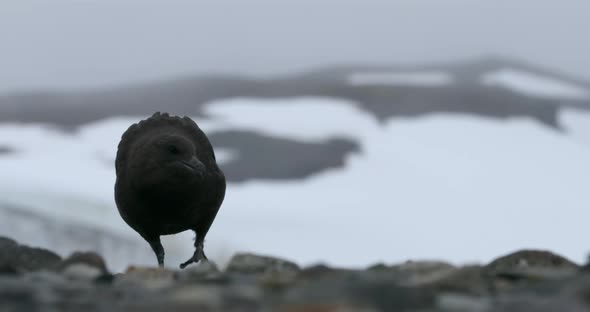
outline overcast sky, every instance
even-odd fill
[[[223,72],[268,75],[307,69],[319,65],[360,63],[365,64],[405,64],[458,60],[490,55],[514,57],[590,80],[590,41],[587,33],[590,28],[590,1],[586,0],[429,0],[360,0],[356,1],[336,0],[249,1],[245,0],[203,1],[48,0],[44,1],[0,0],[0,92],[45,88],[93,87],[211,72]]]

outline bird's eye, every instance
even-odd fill
[[[168,151],[173,154],[179,154],[180,152],[180,151],[177,146],[173,145],[168,145],[170,146],[167,146]]]

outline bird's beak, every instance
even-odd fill
[[[182,164],[187,168],[191,170],[191,171],[202,172],[205,170],[205,166],[197,157],[193,156],[190,160],[186,161],[182,161]]]

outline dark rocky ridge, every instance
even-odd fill
[[[302,142],[285,138],[277,138],[257,133],[241,131],[223,131],[212,133],[209,137],[213,145],[217,148],[226,148],[231,151],[237,151],[238,154],[236,158],[220,165],[229,181],[234,182],[242,182],[252,179],[276,180],[281,179],[301,179],[326,169],[339,168],[344,166],[345,157],[352,153],[360,152],[360,147],[353,140],[342,138],[333,138],[320,143]]]
[[[246,77],[213,75],[141,84],[109,89],[67,92],[40,91],[23,94],[8,94],[0,97],[0,122],[42,122],[69,128],[112,116],[142,116],[163,110],[180,115],[203,115],[203,104],[215,100],[237,97],[279,98],[305,96],[320,96],[349,99],[358,102],[363,108],[382,121],[390,117],[412,117],[441,112],[462,113],[497,118],[528,116],[550,126],[556,126],[556,111],[562,107],[576,107],[590,110],[589,100],[548,99],[532,98],[502,88],[485,86],[479,83],[480,76],[492,70],[511,68],[547,76],[589,88],[589,83],[535,67],[522,62],[494,59],[486,59],[481,61],[441,65],[417,66],[346,66],[326,68],[294,75],[269,79],[257,79]],[[354,86],[347,83],[346,77],[352,73],[368,71],[386,72],[391,71],[410,71],[415,70],[444,71],[454,75],[455,83],[440,87],[397,86],[385,85]]]
[[[589,83],[519,62],[496,59],[487,59],[478,61],[441,65],[417,66],[349,66],[331,67],[270,79],[257,79],[246,77],[213,75],[147,83],[108,89],[65,92],[35,92],[0,96],[0,122],[41,122],[72,130],[86,123],[114,116],[149,116],[155,111],[166,111],[173,114],[206,117],[203,110],[205,104],[211,101],[237,97],[282,98],[309,96],[333,97],[355,101],[363,109],[382,121],[392,117],[416,117],[438,113],[467,114],[499,119],[515,117],[528,117],[559,131],[558,114],[560,109],[566,107],[590,109],[590,100],[553,99],[533,98],[502,88],[482,85],[479,80],[483,74],[500,69],[511,68],[549,77],[589,88]],[[324,142],[313,143],[275,137],[247,131],[226,131],[209,134],[215,147],[224,147],[236,152],[238,157],[222,167],[227,174],[228,181],[241,182],[255,179],[292,180],[304,178],[327,169],[343,167],[345,158],[351,153],[359,150],[360,143],[350,138],[332,138]],[[410,71],[417,70],[442,71],[454,75],[455,83],[438,87],[390,85],[349,85],[346,78],[352,73],[365,72]],[[264,161],[264,150],[272,150],[274,155],[286,155],[283,161]],[[0,157],[14,153],[10,146],[0,147]],[[333,116],[314,116],[328,120]]]
[[[212,263],[201,263],[183,271],[173,271],[155,268],[129,268],[125,273],[111,274],[98,254],[90,253],[77,253],[65,259],[61,259],[50,251],[22,246],[7,238],[0,238],[0,311],[257,311],[503,311],[507,312],[532,311],[587,311],[590,307],[590,274],[571,261],[546,251],[524,250],[501,257],[486,265],[454,266],[448,263],[431,261],[414,261],[393,265],[379,264],[364,270],[333,268],[321,265],[304,268],[286,260],[246,253],[235,255],[226,269],[221,270]]]

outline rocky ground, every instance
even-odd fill
[[[221,270],[210,262],[192,266],[183,271],[131,267],[125,273],[115,274],[109,272],[103,259],[95,253],[75,253],[64,260],[51,251],[21,245],[10,239],[0,237],[0,311],[260,311],[311,311],[324,312],[347,311],[568,311],[586,311],[590,309],[590,273],[567,259],[546,251],[523,250],[501,257],[488,264],[457,267],[444,262],[412,261],[395,265],[379,264],[363,270],[356,270],[318,266],[302,268],[286,260],[251,254],[236,254],[225,269]]]

